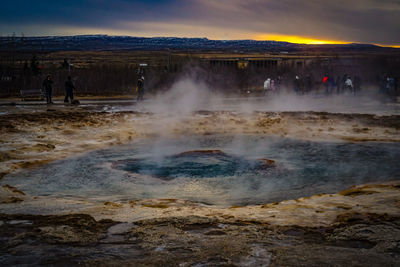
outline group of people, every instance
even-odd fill
[[[264,83],[264,95],[279,93],[280,92],[281,80],[280,76],[278,76],[277,79],[269,78],[266,79]]]
[[[327,74],[323,76],[322,82],[325,89],[325,94],[329,95],[335,93],[339,94],[348,93],[355,95],[357,92],[361,90],[361,79],[357,76],[354,77],[354,82],[352,78],[352,77],[346,74],[341,77],[337,75],[336,79],[334,76],[330,76]]]
[[[315,83],[313,77],[310,75],[305,75],[304,78],[299,75],[294,76],[293,87],[294,93],[297,95],[302,95],[307,94],[314,90],[315,86],[319,84],[323,86],[326,95],[347,93],[352,94],[356,94],[361,88],[361,79],[357,76],[354,77],[354,81],[350,76],[346,74],[342,76],[336,76],[336,77],[325,74],[321,79],[320,83]],[[264,95],[267,95],[275,93],[279,93],[282,81],[281,77],[279,75],[277,79],[267,78],[264,83]]]
[[[336,76],[336,77],[326,74],[322,78],[320,82],[324,89],[325,95],[340,94],[346,93],[355,94],[361,89],[361,79],[357,76],[354,77],[354,81],[349,75],[346,74],[342,76]],[[293,82],[293,88],[294,92],[298,95],[308,94],[310,92],[314,89],[315,84],[311,75],[306,75],[304,79],[299,75],[296,75]]]
[[[65,84],[65,94],[64,103],[73,103],[74,99],[74,91],[76,88],[72,80],[72,76],[68,76],[66,81]],[[53,90],[53,79],[52,81],[51,75],[47,75],[46,79],[44,80],[42,84],[45,94],[47,104],[53,104],[52,98]],[[144,76],[140,76],[137,82],[136,90],[137,94],[137,101],[143,101],[144,93]]]
[[[75,87],[72,81],[72,80],[71,76],[67,76],[67,80],[65,83],[65,94],[64,103],[69,103],[69,99],[71,104],[72,102],[73,104],[74,97],[74,93]],[[53,104],[52,98],[53,84],[53,80],[51,79],[51,75],[47,75],[46,79],[43,82],[43,88],[45,93],[46,99],[47,104]]]

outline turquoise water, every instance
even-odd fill
[[[217,205],[257,204],[301,197],[319,193],[333,193],[355,184],[395,180],[400,178],[400,143],[364,143],[356,144],[340,142],[315,142],[280,138],[245,136],[197,136],[169,139],[139,140],[131,144],[92,152],[52,163],[32,170],[5,176],[0,183],[15,186],[31,195],[52,195],[85,199],[122,201],[143,198],[177,198]],[[265,164],[262,158],[272,159],[276,164]]]

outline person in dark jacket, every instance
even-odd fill
[[[311,92],[313,88],[312,89],[313,85],[313,81],[311,75],[307,75],[305,81],[306,90],[305,88],[306,95],[307,94]]]
[[[297,74],[295,77],[294,84],[294,91],[296,94],[297,95],[299,94],[301,83],[300,78]]]
[[[339,94],[341,93],[341,80],[340,76],[337,76],[336,79],[335,83],[336,89],[336,93]]]
[[[334,91],[335,86],[336,84],[335,85],[335,80],[333,76],[329,76],[328,78],[329,86],[329,94],[332,95]]]
[[[53,82],[50,75],[47,75],[46,79],[43,82],[43,87],[45,92],[47,104],[53,104],[52,99],[52,88]]]
[[[73,92],[75,88],[74,84],[73,84],[71,76],[68,76],[67,81],[65,83],[65,87],[66,95],[64,101],[66,103],[70,102],[69,101],[68,99],[69,97],[72,104],[74,98],[73,93]]]
[[[142,76],[138,79],[137,86],[137,101],[143,101],[144,91],[144,77]]]

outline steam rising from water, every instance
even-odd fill
[[[55,195],[116,201],[146,198],[177,198],[219,205],[254,204],[296,198],[322,192],[332,193],[354,184],[384,181],[399,179],[400,167],[397,163],[400,156],[400,144],[381,144],[375,143],[359,144],[310,142],[287,139],[256,136],[216,136],[212,137],[192,136],[191,137],[168,139],[157,143],[158,150],[149,149],[153,140],[141,140],[130,145],[92,152],[82,156],[53,163],[28,172],[6,176],[2,182],[15,186],[30,194],[39,195]],[[156,171],[164,171],[166,158],[186,151],[200,149],[219,149],[232,156],[247,162],[255,161],[260,158],[269,158],[276,161],[276,167],[261,170],[253,169],[221,175],[218,172],[212,176],[205,167],[203,175],[191,175],[190,169],[195,159],[191,162],[181,158],[175,158],[176,175],[166,180],[148,173],[139,171],[142,166],[150,166]],[[114,168],[113,163],[141,161],[135,168]],[[209,164],[218,164],[211,156]],[[164,151],[160,155],[158,151]]]
[[[35,195],[54,195],[105,200],[129,200],[141,198],[178,198],[221,205],[266,203],[272,201],[295,198],[325,192],[335,192],[354,184],[392,180],[399,179],[400,167],[398,163],[400,156],[400,145],[396,143],[386,144],[374,143],[354,144],[333,142],[312,142],[264,136],[253,136],[242,133],[237,135],[226,134],[218,136],[176,135],[174,129],[193,116],[193,112],[201,110],[207,111],[224,110],[245,114],[257,111],[322,111],[348,113],[400,114],[398,104],[379,101],[372,95],[367,94],[356,96],[347,95],[333,96],[314,95],[300,96],[289,94],[282,94],[269,97],[245,97],[227,98],[210,91],[203,83],[188,79],[183,79],[174,85],[170,90],[131,108],[135,110],[150,112],[154,115],[142,119],[158,137],[140,140],[128,145],[94,152],[57,162],[35,169],[5,176],[0,183],[13,185],[26,192]],[[223,150],[230,158],[218,159],[210,157],[203,160],[205,171],[191,176],[190,162],[172,156],[187,151],[200,149]],[[221,172],[207,173],[206,169],[223,167],[227,160],[229,168],[232,164],[254,162],[261,158],[269,158],[276,161],[276,167],[262,170],[238,167],[235,171],[221,174]],[[169,179],[161,179],[153,173],[162,173],[171,166],[176,169]],[[140,162],[137,165],[113,168],[116,162]],[[141,166],[148,166],[147,170]],[[199,162],[198,158],[192,161]]]
[[[180,116],[188,115],[192,112],[200,110],[221,111],[233,111],[245,113],[249,113],[255,111],[271,111],[275,112],[286,111],[319,111],[337,113],[359,113],[383,115],[400,114],[400,104],[379,94],[376,89],[367,87],[356,95],[348,94],[336,95],[338,94],[326,95],[321,91],[317,93],[314,92],[307,95],[296,95],[289,90],[283,88],[280,94],[275,94],[264,96],[257,95],[255,90],[253,93],[240,97],[227,97],[219,93],[210,91],[204,83],[189,78],[185,78],[177,82],[167,92],[159,94],[154,98],[149,97],[149,101],[139,105],[139,110],[172,116]]]

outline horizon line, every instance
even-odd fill
[[[294,44],[302,45],[317,46],[342,45],[371,45],[386,48],[400,48],[400,45],[388,45],[373,43],[352,42],[323,40],[316,39],[304,37],[292,36],[287,36],[288,39],[298,38],[299,42],[284,40],[283,36],[276,39],[259,39],[255,38],[253,39],[249,38],[237,39],[211,39],[207,37],[189,37],[167,36],[147,36],[125,35],[113,35],[101,33],[97,34],[79,34],[73,35],[69,34],[61,35],[31,35],[27,36],[23,35],[22,36],[18,36],[14,34],[6,36],[0,35],[0,38],[13,38],[11,37],[20,38],[35,38],[58,37],[65,37],[94,36],[120,37],[141,38],[146,38],[150,39],[155,38],[165,38],[188,39],[206,39],[212,41],[244,41],[267,42],[274,42]],[[300,41],[305,40],[307,41]]]

